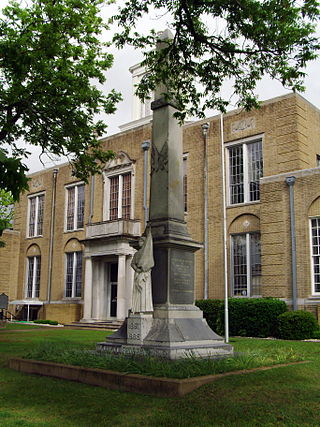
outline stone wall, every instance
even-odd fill
[[[8,296],[10,300],[14,299],[17,291],[18,279],[18,274],[19,266],[18,257],[20,242],[20,233],[17,231],[9,230],[5,230],[1,236],[1,240],[5,242],[5,247],[0,248],[0,294],[4,293]]]

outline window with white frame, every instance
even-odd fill
[[[41,257],[39,256],[32,256],[27,258],[27,276],[26,297],[29,298],[39,298],[40,283],[41,261]]]
[[[30,196],[28,198],[28,231],[27,233],[28,237],[35,237],[43,235],[43,225],[44,203],[44,193],[36,195]]]
[[[81,250],[76,252],[71,252],[66,254],[66,265],[65,288],[65,298],[72,298],[81,297],[82,281],[82,254]]]
[[[85,186],[82,182],[78,184],[66,187],[66,194],[67,192],[66,199],[67,200],[66,207],[66,230],[70,231],[84,228],[84,216],[85,194]]]
[[[311,218],[310,222],[311,232],[311,244],[312,266],[312,280],[313,288],[312,293],[316,294],[320,293],[320,217],[316,218]]]
[[[107,178],[109,182],[109,202],[107,208],[107,220],[127,219],[131,219],[132,199],[132,176],[131,172],[126,172],[126,173],[110,176]]]
[[[228,169],[229,195],[229,205],[252,202],[260,200],[260,179],[263,175],[263,163],[262,140],[261,138],[257,139],[235,144],[230,144],[227,148]]]
[[[260,233],[244,233],[242,234],[236,234],[231,236],[231,274],[232,290],[233,296],[243,296],[247,297],[254,296],[259,296],[261,293],[260,286],[261,288],[261,262],[260,239]]]

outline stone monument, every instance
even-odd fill
[[[169,359],[177,359],[191,356],[200,357],[219,357],[233,354],[233,348],[208,327],[200,309],[194,305],[194,254],[202,245],[192,240],[187,230],[187,225],[184,219],[182,154],[182,128],[174,117],[177,108],[172,101],[165,99],[166,88],[162,86],[155,91],[155,100],[151,105],[153,112],[150,212],[150,220],[145,234],[145,238],[152,233],[154,265],[151,271],[153,306],[153,312],[141,311],[136,313],[135,303],[133,300],[133,309],[121,328],[114,334],[107,338],[107,342],[97,344],[97,349],[123,353],[148,354]],[[171,32],[167,30],[160,34],[157,49],[161,49],[168,39],[172,38]]]

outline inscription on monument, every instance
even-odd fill
[[[131,321],[130,323],[129,321],[127,328],[128,338],[134,340],[139,340],[141,339],[140,328],[140,322],[136,321]]]
[[[133,314],[131,313],[127,320],[127,344],[141,344],[148,333],[150,329],[152,322],[152,318],[153,318],[152,314],[139,313]]]
[[[171,266],[170,271],[170,302],[176,304],[193,304],[194,294],[193,290],[194,272],[194,257],[193,253],[179,250],[175,249],[172,249],[170,262]]]

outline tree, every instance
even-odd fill
[[[303,91],[304,68],[307,62],[316,58],[320,44],[314,34],[316,22],[319,18],[319,3],[315,0],[160,0],[128,0],[113,19],[121,28],[114,38],[117,45],[121,47],[128,43],[140,49],[152,48],[146,54],[143,62],[148,72],[137,88],[137,93],[143,100],[160,83],[166,83],[169,90],[168,97],[176,100],[182,110],[177,114],[182,121],[187,114],[204,117],[206,108],[214,108],[224,112],[229,101],[221,95],[222,84],[227,79],[232,79],[234,92],[238,99],[237,105],[250,109],[259,105],[254,92],[257,82],[266,74],[281,81],[283,85],[295,91]],[[153,50],[158,36],[155,31],[143,35],[136,31],[140,17],[147,14],[151,10],[170,14],[174,33],[173,40],[168,40],[165,48],[161,52]]]
[[[11,223],[13,218],[13,209],[14,199],[11,193],[9,193],[1,189],[0,190],[0,238],[2,235],[3,231],[7,228],[11,227]],[[0,240],[0,248],[4,246],[4,242]]]
[[[98,39],[106,27],[99,15],[99,10],[105,0],[30,0],[28,6],[22,7],[20,3],[11,0],[8,6],[3,9],[0,20],[0,188],[11,191],[14,201],[18,199],[20,191],[27,188],[26,167],[23,163],[24,159],[29,153],[17,145],[19,138],[33,145],[41,147],[42,152],[59,156],[66,155],[70,157],[76,176],[86,180],[90,174],[100,171],[101,165],[113,155],[110,151],[104,151],[96,138],[105,132],[106,126],[101,120],[96,120],[95,115],[102,112],[109,114],[114,112],[116,103],[121,99],[120,95],[113,90],[105,96],[96,86],[95,82],[101,84],[105,81],[105,71],[112,66],[113,56],[105,52],[107,46]]]

